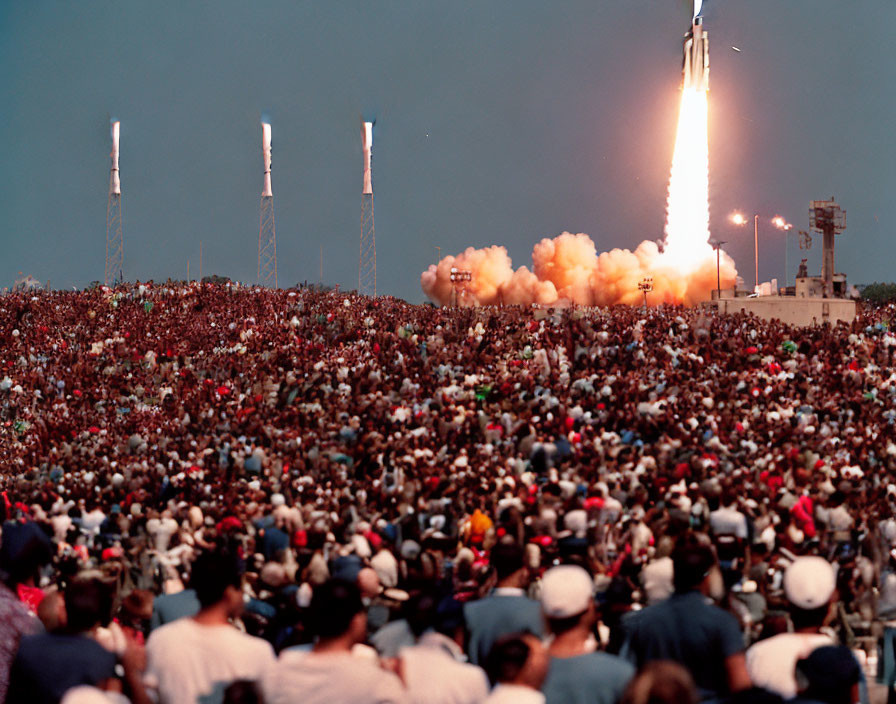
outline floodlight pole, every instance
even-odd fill
[[[754,292],[758,292],[759,287],[758,260],[758,224],[759,216],[757,213],[754,217],[754,252],[755,274],[755,287]]]

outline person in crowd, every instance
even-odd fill
[[[638,668],[654,660],[670,660],[680,663],[690,672],[704,700],[718,698],[752,686],[745,663],[743,638],[739,625],[732,615],[707,601],[713,590],[714,571],[721,581],[712,547],[692,533],[680,537],[672,553],[675,593],[667,600],[648,607],[630,618],[627,624],[627,639],[623,648],[624,653]]]
[[[626,687],[635,673],[635,668],[622,658],[598,651],[594,632],[595,622],[594,581],[584,569],[576,565],[561,565],[548,570],[541,580],[541,604],[547,627],[549,642],[550,668],[543,689],[548,704],[613,704],[619,701]]]
[[[776,693],[786,699],[794,698],[798,691],[795,669],[797,661],[807,657],[817,648],[835,645],[830,635],[820,632],[831,617],[832,601],[835,595],[836,579],[834,567],[821,556],[800,556],[786,568],[783,578],[783,587],[794,632],[781,633],[760,641],[751,646],[746,654],[747,669],[753,683]]]
[[[495,642],[487,657],[486,670],[494,687],[488,697],[484,700],[484,704],[544,704],[545,697],[540,690],[546,677],[549,664],[549,656],[540,639],[531,633],[504,636]]]
[[[852,652],[844,646],[828,645],[817,648],[796,663],[796,676],[799,692],[797,696],[789,701],[797,704],[853,704],[859,701],[859,688],[861,676],[861,669]]]
[[[402,704],[410,700],[398,676],[380,667],[373,654],[353,652],[354,648],[366,639],[367,619],[359,588],[354,582],[333,579],[315,589],[309,608],[316,640],[311,652],[292,650],[284,651],[274,667],[270,668],[263,680],[263,694],[267,704],[320,704],[339,701],[376,704]]]
[[[527,596],[525,591],[529,584],[529,569],[525,562],[525,552],[521,545],[511,541],[503,541],[492,547],[489,559],[497,581],[493,592],[485,598],[467,603],[464,613],[469,635],[468,651],[473,664],[483,663],[493,645],[500,637],[511,633],[528,632],[541,636],[543,630],[543,623],[539,604]]]
[[[3,528],[0,546],[0,701],[6,700],[10,671],[23,636],[35,634],[40,631],[40,624],[37,618],[19,598],[18,586],[29,581],[33,586],[39,568],[50,560],[52,549],[48,541],[35,523],[14,524],[9,522]],[[5,514],[5,505],[0,511]]]
[[[122,685],[126,686],[133,701],[142,704],[149,702],[140,677],[139,663],[141,658],[135,643],[131,643],[121,660],[123,683],[116,672],[117,656],[99,644],[95,638],[95,631],[106,621],[111,609],[110,594],[107,586],[94,577],[75,577],[67,585],[65,591],[65,627],[57,632],[22,636],[12,669],[6,701],[12,704],[58,704],[69,689],[81,685],[89,685],[101,690],[121,690]]]
[[[468,663],[464,652],[465,630],[462,604],[450,597],[439,600],[437,594],[431,592],[412,595],[408,612],[409,623],[416,640],[413,646],[401,649],[398,655],[398,672],[407,689],[410,701],[416,704],[479,704],[489,693],[489,684],[485,672],[478,666]]]
[[[696,704],[700,701],[696,686],[689,672],[679,664],[671,661],[655,660],[646,664],[629,683],[621,700],[621,704]]]
[[[274,651],[268,642],[236,630],[232,622],[243,612],[242,576],[235,556],[222,552],[208,552],[199,556],[193,566],[191,581],[201,608],[195,616],[178,619],[153,631],[147,641],[147,679],[157,691],[160,704],[186,704],[200,700],[207,702],[222,702],[225,688],[236,680],[257,681],[275,661]]]

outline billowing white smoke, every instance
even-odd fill
[[[645,241],[634,251],[615,249],[598,255],[595,244],[588,235],[565,232],[552,239],[544,239],[533,248],[533,270],[524,267],[514,270],[505,247],[493,246],[481,249],[469,248],[459,255],[445,257],[436,265],[431,265],[421,276],[422,290],[432,300],[443,305],[457,304],[465,306],[502,304],[585,305],[639,304],[644,300],[637,284],[646,277],[652,277],[654,289],[648,296],[649,304],[680,303],[691,305],[709,299],[716,286],[716,252],[708,247],[708,254],[690,262],[685,271],[659,250],[655,242]],[[722,288],[733,287],[737,275],[733,260],[723,250],[721,254],[720,275]],[[471,271],[472,281],[455,290],[450,278],[451,267]]]

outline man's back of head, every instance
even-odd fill
[[[202,611],[206,611],[220,605],[229,612],[237,612],[242,602],[241,590],[242,586],[242,576],[237,558],[226,552],[205,552],[200,555],[192,565],[190,581],[190,586],[195,592]]]
[[[500,542],[492,548],[489,560],[491,565],[495,572],[499,583],[505,582],[525,567],[525,554],[523,548],[515,542]]]
[[[515,685],[528,687],[536,690],[540,689],[547,674],[550,660],[544,647],[539,639],[531,634],[515,634],[500,639],[493,646],[486,660],[485,670],[494,685]]]
[[[360,591],[355,583],[344,580],[331,579],[313,590],[309,611],[312,623],[312,629],[321,641],[333,641],[339,639],[347,639],[349,647],[353,643],[362,640],[366,631],[366,621],[364,607]]]
[[[715,556],[710,545],[700,541],[696,534],[686,533],[679,538],[672,553],[675,592],[684,593],[698,589],[708,575],[715,563]]]
[[[105,625],[110,621],[112,607],[111,588],[95,577],[76,577],[65,588],[64,597],[66,617],[66,629],[69,633],[76,634],[85,633],[100,625]]]

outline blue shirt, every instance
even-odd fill
[[[592,652],[573,657],[551,658],[549,672],[542,688],[546,698],[546,704],[614,704],[619,701],[626,687],[635,674],[634,666],[622,658],[601,652]]]
[[[471,662],[482,665],[495,642],[504,636],[528,631],[540,637],[543,631],[543,620],[539,603],[523,595],[521,589],[519,594],[502,593],[503,589],[496,592],[480,600],[467,603],[464,608],[464,617],[470,634],[468,652]]]
[[[676,593],[664,601],[632,614],[625,621],[626,640],[621,653],[638,668],[653,660],[673,660],[689,670],[704,698],[728,693],[727,671],[725,665],[727,658],[744,651],[743,636],[737,621],[731,614],[709,603],[697,590],[685,593]]]
[[[9,704],[25,703],[32,704],[54,704],[59,702],[68,689],[80,685],[98,685],[115,676],[116,656],[93,640],[83,635],[60,635],[47,633],[22,637],[10,677],[10,686],[7,700]]]

